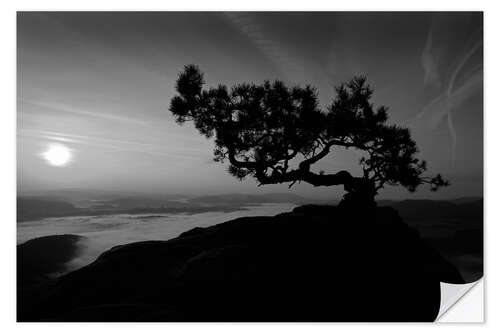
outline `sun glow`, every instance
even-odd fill
[[[64,145],[60,144],[51,144],[46,151],[42,153],[42,157],[47,161],[49,165],[56,166],[60,167],[65,166],[70,162],[72,158],[72,154],[71,149]]]

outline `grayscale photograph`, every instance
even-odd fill
[[[16,243],[16,310],[18,322],[434,322],[443,311],[443,285],[468,285],[483,278],[483,12],[268,12],[18,11],[16,19],[17,94],[16,98],[17,204]]]

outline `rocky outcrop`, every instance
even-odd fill
[[[369,210],[349,210],[331,206],[302,206],[289,213],[285,213],[272,217],[245,217],[205,228],[195,228],[170,241],[153,241],[134,243],[115,247],[104,253],[93,263],[62,277],[55,283],[19,296],[18,319],[22,321],[286,321],[433,321],[438,314],[440,303],[440,282],[463,283],[463,279],[453,266],[425,243],[416,231],[405,224],[394,209],[388,207]]]

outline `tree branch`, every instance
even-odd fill
[[[334,143],[329,143],[324,146],[324,147],[321,152],[308,159],[305,160],[299,163],[299,170],[308,171],[310,170],[310,166],[318,161],[327,155],[330,151],[330,149],[333,144]]]
[[[314,186],[328,186],[339,185],[352,186],[352,185],[356,178],[351,175],[348,171],[343,170],[333,174],[322,175],[314,173],[308,170],[298,169],[283,173],[274,173],[270,175],[266,174],[264,171],[260,170],[256,172],[256,177],[260,184],[264,185],[267,184],[276,184],[300,181],[304,181]]]

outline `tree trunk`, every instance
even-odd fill
[[[311,172],[307,167],[304,167],[284,173],[278,172],[268,175],[262,170],[257,170],[256,177],[261,185],[268,184],[276,184],[289,182],[293,183],[297,181],[304,181],[314,186],[326,186],[343,185],[346,192],[340,204],[341,206],[362,209],[376,207],[375,198],[377,192],[375,188],[375,183],[370,179],[363,177],[354,177],[347,171],[343,170],[333,174],[322,175]]]
[[[353,177],[351,182],[344,184],[344,188],[347,192],[344,196],[340,203],[340,206],[352,208],[368,209],[376,207],[375,196],[377,194],[374,182],[366,178],[360,177]]]

